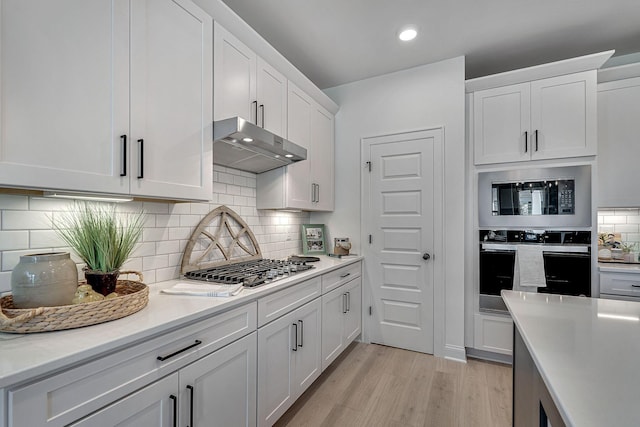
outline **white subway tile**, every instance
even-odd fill
[[[0,231],[0,250],[21,250],[29,248],[29,232],[25,230],[19,231]]]
[[[155,251],[156,243],[152,241],[148,242],[138,242],[135,247],[132,253],[132,256],[142,257],[155,255]]]
[[[175,214],[171,214],[167,215],[158,214],[156,217],[156,227],[161,228],[174,227],[179,226],[180,219],[180,215]]]
[[[158,228],[144,228],[143,231],[143,242],[156,241],[160,241],[167,240],[168,236],[168,233],[166,229]]]
[[[193,229],[188,227],[173,227],[168,229],[168,239],[173,240],[180,240],[189,239],[193,231]]]
[[[55,231],[51,230],[34,230],[29,232],[30,234],[30,248],[50,248],[64,246],[67,244],[61,239]]]
[[[0,210],[6,210],[4,209],[15,210],[28,210],[28,196],[2,194],[0,195]]]
[[[627,216],[627,223],[630,224],[640,224],[640,216],[635,215],[633,216]]]
[[[598,215],[605,216],[611,216],[615,215],[615,210],[611,209],[599,209],[597,212]]]
[[[169,213],[173,215],[191,214],[191,207],[189,203],[177,203],[172,205],[171,204]]]
[[[199,224],[202,218],[200,215],[180,215],[180,226],[183,227],[194,227]]]
[[[598,233],[613,233],[614,231],[614,225],[602,224],[598,226]]]
[[[49,229],[52,227],[52,215],[47,212],[15,211],[8,210],[2,212],[2,224],[4,230],[18,230]]]
[[[638,209],[632,208],[627,208],[623,209],[614,209],[615,215],[628,216],[637,216],[638,214]]]
[[[181,265],[182,256],[183,250],[179,253],[176,253],[168,254],[168,262],[170,267],[172,266],[176,266],[180,267]]]
[[[131,257],[124,263],[120,270],[123,271],[133,271],[142,272],[143,268],[143,257]],[[131,280],[137,280],[137,277],[134,275],[128,275]],[[143,276],[143,281],[145,279]]]
[[[236,196],[240,196],[242,192],[242,187],[234,185],[227,185],[227,194],[230,195]]]
[[[640,233],[627,233],[627,235],[626,237],[628,241],[635,242],[640,242]],[[640,249],[639,247],[638,249]]]
[[[232,195],[224,194],[219,194],[218,197],[218,202],[222,205],[229,205],[233,204],[233,197]]]
[[[167,240],[169,241],[157,242],[156,245],[156,254],[158,255],[165,254],[169,254],[179,252],[179,240]]]
[[[218,182],[214,182],[213,185],[213,192],[215,193],[219,193],[226,194],[227,192],[227,184],[222,183]]]
[[[179,278],[179,268],[175,267],[170,267],[166,268],[156,269],[156,281],[159,282],[177,279]]]
[[[144,212],[152,214],[168,214],[169,212],[169,204],[167,203],[151,202],[144,202],[142,207],[144,211]]]
[[[236,205],[239,209],[236,210],[238,213],[242,207],[247,205],[247,198],[242,196],[234,196],[234,205]]]
[[[614,227],[614,232],[617,233],[623,233],[621,232],[630,233],[636,233],[640,231],[639,226],[639,224],[615,224]]]
[[[155,256],[143,257],[142,261],[144,271],[153,270],[160,268],[164,268],[168,267],[168,255],[157,255]]]
[[[143,202],[133,201],[129,202],[121,203],[116,204],[116,210],[117,212],[126,213],[138,213],[143,211]]]
[[[234,176],[228,173],[222,172],[220,171],[218,174],[218,182],[226,184],[233,184],[234,180]]]
[[[213,170],[219,172],[227,172],[227,168],[223,166],[215,164],[213,166]]]
[[[615,216],[604,216],[604,224],[625,224],[626,222],[626,216],[617,216],[613,215]]]
[[[9,272],[0,272],[0,293],[9,292],[11,291],[11,273]]]
[[[195,203],[191,205],[191,214],[204,216],[210,212],[210,208],[208,203]]]
[[[254,188],[245,187],[241,187],[241,195],[246,197],[251,198],[255,197],[256,191]],[[252,205],[255,206],[255,205],[256,204]]]
[[[142,271],[144,278],[144,283],[147,284],[152,284],[157,282],[156,277],[155,270],[143,271],[145,270]]]
[[[247,187],[254,189],[257,187],[257,181],[255,177],[248,177],[247,180]]]
[[[244,187],[247,185],[247,178],[243,176],[236,176],[238,175],[234,176],[233,184],[237,186]]]
[[[156,215],[154,214],[145,214],[143,222],[143,227],[146,228],[152,228],[156,227]]]

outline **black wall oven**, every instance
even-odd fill
[[[480,230],[479,267],[480,310],[490,312],[507,312],[506,307],[500,295],[502,289],[519,289],[518,264],[518,248],[522,245],[537,245],[541,247],[543,261],[540,268],[544,268],[544,286],[538,287],[537,292],[591,297],[591,233],[587,231],[540,231],[518,230]]]

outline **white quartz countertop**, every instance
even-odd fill
[[[502,291],[502,296],[523,339],[566,425],[583,427],[596,426],[639,426],[640,420],[640,303],[614,300],[509,291]]]
[[[150,285],[149,300],[148,305],[140,311],[124,318],[96,325],[70,330],[28,334],[16,334],[0,333],[0,389],[15,384],[27,381],[66,368],[75,363],[90,359],[186,325],[201,319],[256,300],[261,297],[349,264],[360,261],[362,257],[351,256],[340,259],[321,255],[321,261],[313,263],[315,268],[297,274],[288,278],[254,288],[245,288],[235,297],[211,297],[172,295],[160,293],[161,289],[170,287],[186,280],[174,280]]]

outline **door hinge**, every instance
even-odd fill
[[[368,171],[371,172],[372,170],[372,163],[371,161],[367,161],[366,164],[368,168]]]
[[[372,313],[372,306],[369,306],[369,314],[371,317]]]
[[[368,237],[369,244],[372,244],[372,236],[370,233]]]

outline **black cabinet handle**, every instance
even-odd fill
[[[638,285],[632,284],[631,286],[636,288],[640,288],[640,285]]]
[[[320,202],[320,189],[319,191],[320,185],[318,184],[316,184],[317,191],[316,192],[316,200],[314,201],[319,202]]]
[[[121,171],[120,176],[124,177],[125,175],[126,177],[127,164],[126,166],[127,160],[127,135],[125,134],[126,135],[121,135],[120,137],[122,141],[122,158]]]
[[[347,313],[346,302],[347,297],[346,293],[344,294],[342,294],[343,304],[343,314],[345,314]]]
[[[341,274],[340,278],[343,279],[351,275],[349,274],[351,273],[347,273],[342,275]]]
[[[535,130],[535,150],[537,153],[538,149],[538,130]]]
[[[137,141],[139,145],[139,173],[137,177],[138,179],[142,179],[144,174],[143,175],[144,163],[144,139],[140,139]]]
[[[174,395],[170,395],[169,397],[173,402],[173,427],[177,427],[177,397]]]
[[[350,292],[346,292],[347,298],[347,312],[351,311],[350,310]]]
[[[263,128],[265,127],[264,118],[265,113],[264,111],[265,107],[264,104],[260,104],[261,114],[261,127]],[[257,121],[257,118],[256,119]]]
[[[190,392],[190,427],[194,427],[193,419],[194,399],[194,387],[190,385],[185,386]]]
[[[296,323],[291,324],[295,327],[295,343],[292,349],[293,351],[297,351],[298,343],[298,324]]]
[[[529,152],[528,151],[528,131],[525,131],[525,135],[524,133],[525,139],[525,153]]]
[[[158,355],[157,360],[162,361],[164,361],[177,355],[181,353],[199,345],[203,342],[199,340],[194,340],[196,341],[192,344],[177,351],[166,356],[159,356]]]
[[[304,331],[304,324],[302,320],[298,320],[298,322],[300,325],[300,344],[297,346],[301,348],[303,347]]]
[[[257,110],[258,108],[258,104],[257,100],[255,101],[253,101],[252,104],[254,107],[254,111],[255,123],[257,126],[258,122],[258,114]]]

